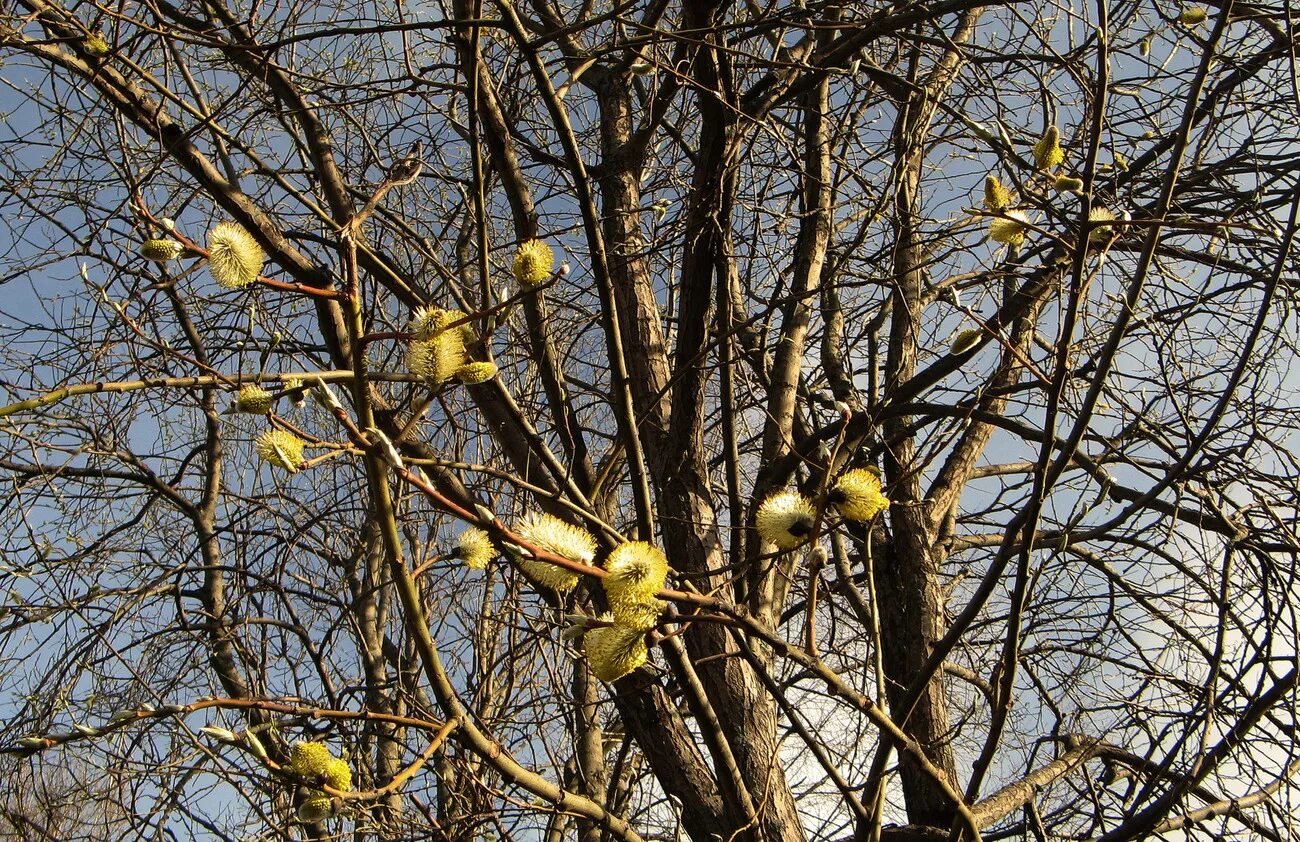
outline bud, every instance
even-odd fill
[[[1050,126],[1040,140],[1034,145],[1033,150],[1036,168],[1040,170],[1050,170],[1060,165],[1064,159],[1064,152],[1060,144],[1060,134],[1056,126]]]
[[[379,445],[384,452],[386,458],[390,464],[397,468],[402,468],[404,464],[403,460],[390,439],[380,430],[376,427],[371,426],[365,429],[366,434],[371,438],[372,442]]]
[[[972,121],[968,124],[976,136],[988,143],[995,144],[998,142],[998,137],[986,127],[976,121]]]
[[[535,557],[533,552],[528,548],[510,541],[504,540],[500,543],[508,552],[517,557],[523,559],[531,559]]]
[[[199,732],[218,741],[231,743],[239,741],[239,737],[234,732],[222,727],[209,725],[201,728]]]
[[[255,734],[250,731],[244,734],[244,741],[252,753],[260,759],[264,761],[268,759],[268,755],[264,747]]]
[[[1182,11],[1178,18],[1178,22],[1186,26],[1194,26],[1202,23],[1207,20],[1208,16],[1207,10],[1201,7],[1190,7]]]
[[[142,243],[138,249],[141,256],[147,259],[162,263],[176,259],[184,250],[180,243],[173,240],[163,239],[151,239]]]
[[[100,58],[106,56],[110,50],[110,45],[102,33],[96,32],[85,37],[83,41],[83,48],[87,54],[93,57]]]
[[[977,328],[973,328],[960,331],[954,339],[951,345],[950,352],[953,355],[959,355],[976,347],[983,335],[982,329]]]
[[[1084,186],[1083,179],[1075,177],[1062,175],[1056,178],[1054,183],[1054,187],[1057,192],[1076,192],[1082,190]]]
[[[273,399],[271,393],[255,384],[246,384],[240,388],[235,398],[234,411],[240,413],[259,415],[265,415],[273,409]]]
[[[343,407],[339,402],[329,385],[321,378],[314,379],[314,388],[312,392],[313,399],[323,408],[334,411],[342,411]]]
[[[990,175],[986,177],[984,188],[984,206],[991,211],[1002,211],[1011,206],[1015,200],[1015,194],[1008,188],[1004,186],[996,176]]]
[[[587,626],[585,622],[568,625],[561,630],[560,635],[562,641],[569,644],[577,644],[583,638],[587,631]]]
[[[493,362],[472,362],[455,369],[453,376],[463,384],[474,385],[483,383],[494,378],[498,372],[498,368]]]

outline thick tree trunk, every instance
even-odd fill
[[[943,636],[943,608],[933,536],[923,505],[920,479],[907,418],[897,417],[885,422],[885,472],[893,502],[889,516],[893,531],[888,554],[874,565],[880,617],[882,662],[892,717],[923,747],[930,761],[956,783],[955,762],[948,740],[949,728],[946,700],[941,677],[924,675],[931,645]],[[897,193],[894,206],[897,236],[893,264],[893,296],[885,390],[912,377],[916,373],[924,256],[918,223],[919,185],[925,147],[919,142],[929,118],[924,105],[918,97],[903,107],[895,127]],[[899,761],[908,819],[913,824],[947,827],[953,820],[953,805],[936,782],[905,756]],[[908,710],[909,688],[924,681],[924,689]]]

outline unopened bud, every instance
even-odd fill
[[[269,759],[265,749],[258,738],[251,731],[244,734],[244,741],[255,756],[262,760]]]
[[[533,552],[527,548],[509,541],[501,541],[502,545],[507,551],[520,558],[525,559],[530,559],[534,557]]]
[[[1054,183],[1054,187],[1057,192],[1074,192],[1082,190],[1084,186],[1084,181],[1080,178],[1068,176],[1059,176]]]
[[[977,328],[972,328],[959,332],[951,344],[950,351],[951,355],[957,355],[962,354],[972,349],[978,345],[983,335],[982,329]]]
[[[373,442],[380,446],[384,452],[385,456],[392,465],[398,469],[404,467],[403,460],[391,441],[382,431],[375,427],[367,427],[365,431],[371,438]]]
[[[316,378],[314,381],[315,388],[312,393],[314,399],[325,409],[342,411],[344,409],[327,383],[320,378]]]

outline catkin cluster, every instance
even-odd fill
[[[345,792],[351,790],[352,774],[346,760],[334,757],[323,743],[308,741],[298,741],[291,748],[289,768],[298,776],[310,782],[322,784],[338,791]],[[312,789],[299,805],[299,816],[304,821],[310,822],[321,821],[334,813],[333,798],[322,790]]]
[[[421,308],[413,315],[410,327],[412,338],[408,347],[407,368],[432,386],[437,386],[453,379],[469,385],[483,383],[497,376],[497,366],[490,362],[477,362],[469,359],[467,347],[477,339],[471,322],[465,321],[466,314],[456,310],[443,310],[435,308]]]
[[[812,501],[798,491],[786,489],[775,493],[766,498],[756,512],[756,528],[762,538],[783,550],[793,549],[809,539],[817,518],[817,510]],[[850,470],[841,475],[832,486],[827,496],[827,502],[835,508],[843,519],[858,522],[870,521],[889,506],[890,501],[883,493],[879,475],[874,469],[861,468]]]
[[[1009,247],[1013,252],[1025,243],[1033,228],[1033,222],[1026,211],[1016,207],[1020,198],[995,175],[991,174],[985,178],[983,201],[985,209],[990,212],[988,235],[992,241]],[[1084,189],[1084,181],[1060,169],[1066,160],[1066,152],[1061,143],[1060,130],[1055,126],[1050,126],[1032,146],[1033,165],[1038,174],[1036,187],[1053,190],[1058,193],[1078,192]],[[1113,235],[1113,227],[1095,224],[1114,220],[1114,213],[1103,207],[1093,207],[1089,214],[1090,228],[1088,238],[1091,244],[1104,246]],[[1116,153],[1114,166],[1123,169],[1126,165],[1122,156]]]

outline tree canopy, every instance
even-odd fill
[[[1300,87],[1290,4],[940,0],[432,0],[428,3],[14,0],[0,12],[0,287],[0,741],[17,795],[0,803],[0,838],[725,840],[1294,839],[1300,464],[1295,456]]]

